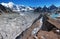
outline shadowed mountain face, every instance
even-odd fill
[[[4,6],[0,4],[0,12],[5,12],[6,13],[12,11],[11,9]]]
[[[57,9],[59,7],[54,6],[56,5],[51,5],[49,8],[49,10]]]
[[[43,10],[41,9],[43,8],[39,7],[35,9],[34,12],[41,12]]]
[[[6,8],[0,4],[0,10],[4,11],[5,12],[6,12]]]
[[[39,7],[34,10],[34,12],[49,12],[49,7],[48,9],[45,5],[43,8]]]
[[[42,10],[42,12],[48,12],[49,11],[49,7],[48,9],[45,5]]]

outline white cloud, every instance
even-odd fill
[[[6,3],[2,2],[1,4],[4,6],[12,8],[14,4],[13,2]]]

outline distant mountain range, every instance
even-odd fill
[[[56,5],[52,5],[48,7],[44,6],[43,8],[41,7],[37,7],[35,10],[34,8],[34,12],[56,12],[59,8],[60,10],[60,8],[55,6]]]
[[[43,8],[41,7],[34,7],[21,5],[17,5],[12,2],[8,2],[10,3],[0,3],[0,12],[21,12],[22,11],[23,12],[28,11],[41,12],[56,12],[56,10],[60,10],[60,7],[56,7],[55,5],[52,5],[48,7],[44,6]]]
[[[34,10],[33,7],[21,5],[17,5],[12,2],[8,2],[10,3],[1,3],[2,5],[8,8],[9,8],[13,11],[29,11]]]

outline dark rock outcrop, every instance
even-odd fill
[[[46,14],[43,16],[43,21],[42,30],[46,31],[50,31],[54,29],[55,27],[57,30],[57,27],[47,21],[48,19],[49,21],[49,19]]]

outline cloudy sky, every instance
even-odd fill
[[[50,6],[52,4],[57,5],[55,6],[60,6],[60,0],[0,0],[0,3],[4,2],[5,3],[12,2],[16,4],[19,4],[29,6],[45,6],[43,5]]]

